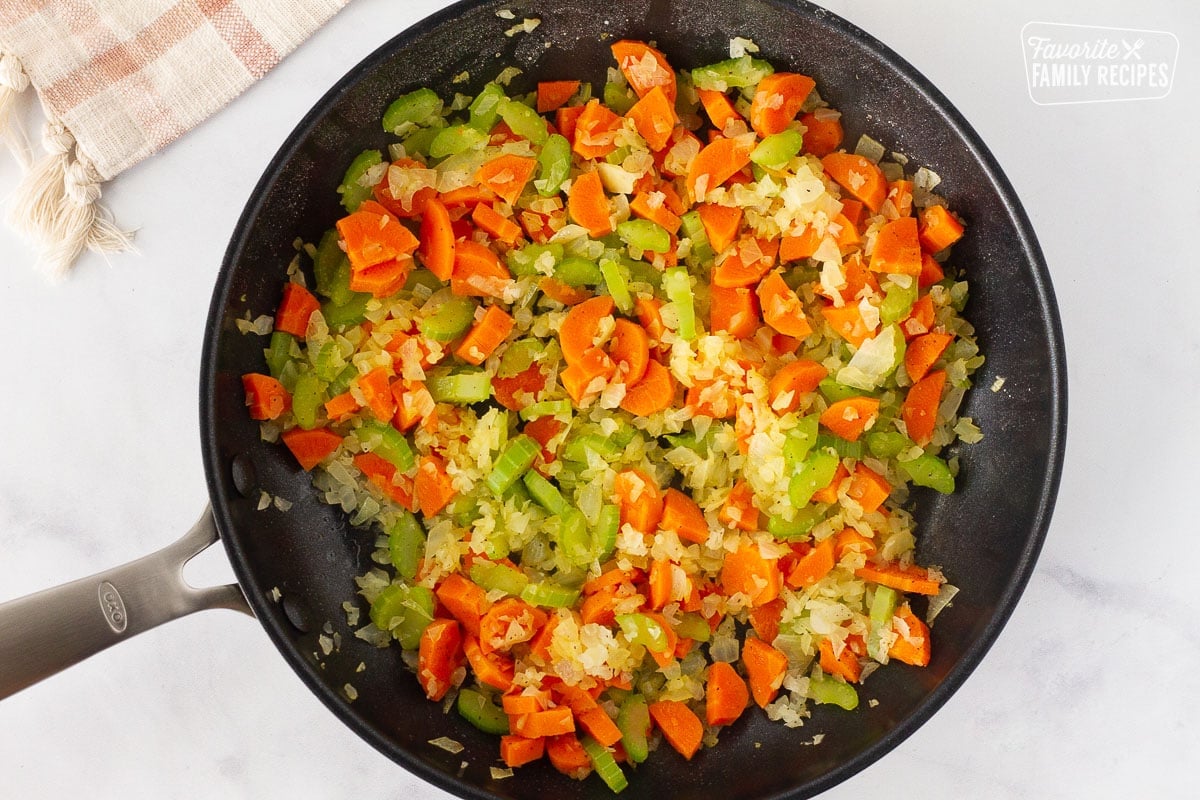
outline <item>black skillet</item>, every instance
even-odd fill
[[[424,698],[394,648],[379,650],[353,637],[341,604],[355,595],[354,576],[368,568],[373,535],[350,529],[345,516],[318,501],[307,477],[281,447],[264,443],[245,410],[240,375],[264,369],[261,339],[238,332],[236,318],[273,312],[297,236],[312,242],[338,217],[336,188],[348,160],[363,149],[389,143],[378,124],[382,111],[396,95],[427,85],[444,95],[473,92],[506,65],[523,69],[511,89],[529,91],[538,79],[577,77],[602,85],[615,38],[654,39],[676,67],[691,67],[725,58],[730,36],[750,37],[775,66],[814,76],[824,97],[843,112],[850,145],[864,132],[942,175],[941,191],[970,224],[953,254],[972,284],[968,311],[987,359],[963,408],[985,431],[983,442],[958,450],[963,470],[955,496],[916,492],[920,561],[940,565],[962,591],[934,627],[934,659],[926,670],[895,664],[871,676],[862,693],[879,704],[848,713],[819,706],[800,731],[769,723],[757,709],[722,733],[720,745],[687,762],[666,747],[632,776],[628,797],[808,797],[853,775],[894,747],[938,709],[976,666],[1005,624],[1031,572],[1048,524],[1060,476],[1065,434],[1066,382],[1062,334],[1046,266],[1026,215],[996,162],[967,122],[933,86],[891,50],[840,18],[807,3],[772,0],[646,0],[598,3],[593,0],[497,0],[452,5],[398,36],[358,65],[315,105],[268,166],[234,232],[214,293],[203,357],[200,398],[203,451],[213,509],[182,542],[134,564],[0,607],[0,697],[89,654],[172,617],[209,607],[245,608],[241,594],[299,677],[354,731],[397,762],[440,787],[465,797],[608,797],[598,779],[575,783],[541,762],[521,769],[509,780],[492,780],[497,742]],[[241,586],[191,591],[178,578],[179,565],[211,540],[218,529]],[[341,636],[341,649],[324,657],[316,641],[327,621]],[[289,511],[257,510],[262,490],[295,502]],[[445,735],[466,746],[455,756],[427,743]],[[540,18],[535,32],[504,35],[517,21]],[[819,746],[801,746],[819,732],[825,735]],[[347,683],[358,692],[354,703],[345,696]]]

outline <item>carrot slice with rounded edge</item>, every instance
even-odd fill
[[[387,297],[399,291],[405,284],[413,266],[414,262],[411,256],[404,256],[395,260],[375,265],[359,270],[352,270],[348,285],[350,291],[368,293],[377,298]]]
[[[637,383],[627,387],[626,393],[620,404],[621,408],[636,416],[648,416],[664,410],[670,406],[675,396],[675,382],[669,371],[657,361],[649,360],[643,377]]]
[[[717,137],[700,151],[693,160],[687,174],[686,185],[690,197],[695,201],[701,201],[708,191],[723,184],[749,164],[752,145],[743,140],[743,136],[733,139]]]
[[[866,537],[854,528],[846,527],[834,535],[835,549],[835,557],[840,562],[847,552],[860,552],[868,558],[874,555],[877,550],[877,546],[874,539]]]
[[[930,332],[935,322],[935,312],[932,295],[925,294],[914,303],[908,315],[901,323],[901,329],[907,341],[919,336]]]
[[[420,229],[420,244],[417,253],[424,265],[437,277],[443,281],[449,280],[453,271],[455,251],[455,239],[447,206],[438,198],[431,198],[426,202]]]
[[[291,396],[279,381],[270,376],[257,373],[247,373],[242,378],[245,400],[251,418],[257,420],[274,420],[291,408]]]
[[[284,285],[282,298],[276,313],[274,326],[275,330],[285,332],[302,339],[306,336],[309,319],[313,313],[320,310],[320,303],[314,295],[298,283],[289,282]]]
[[[509,154],[504,154],[483,164],[476,172],[474,178],[475,182],[488,188],[510,205],[514,204],[536,169],[537,159]]]
[[[905,367],[912,381],[917,382],[925,377],[933,365],[942,354],[953,339],[953,334],[936,332],[931,332],[914,338],[906,347],[904,358]]]
[[[562,80],[554,81],[539,82],[537,88],[537,110],[540,115],[556,110],[565,104],[579,90],[580,80]]]
[[[764,321],[778,332],[796,338],[805,338],[813,331],[808,321],[800,298],[785,282],[779,272],[773,272],[760,282],[757,290]]]
[[[572,307],[559,327],[559,340],[564,359],[570,364],[580,361],[586,351],[596,346],[595,339],[599,330],[601,320],[612,315],[615,305],[611,295],[600,295]]]
[[[537,396],[544,390],[547,376],[542,372],[540,364],[535,362],[521,372],[507,377],[496,376],[492,380],[493,395],[501,405],[510,410],[519,411],[536,401]]]
[[[893,588],[903,592],[927,595],[937,595],[942,584],[929,576],[928,570],[915,565],[903,568],[895,564],[868,564],[854,571],[855,575],[868,581]]]
[[[878,416],[880,401],[872,397],[860,396],[847,398],[833,403],[820,415],[820,424],[847,441],[856,441]]]
[[[575,121],[572,145],[573,151],[583,159],[601,159],[616,149],[615,139],[616,131],[621,127],[622,119],[596,99],[592,99],[584,106]]]
[[[743,117],[736,110],[732,102],[725,93],[715,90],[698,89],[697,94],[715,130],[723,133],[730,122],[744,122]]]
[[[669,142],[675,126],[679,121],[674,108],[673,101],[668,98],[661,86],[655,86],[650,90],[626,113],[626,117],[633,120],[638,132],[646,142],[651,151],[656,152],[663,150]]]
[[[793,120],[811,91],[815,88],[815,81],[810,77],[796,73],[776,72],[763,78],[758,84],[751,105],[750,118],[751,126],[762,137],[779,133],[786,129]]]
[[[712,271],[712,281],[714,285],[723,288],[734,288],[751,286],[759,282],[775,264],[780,242],[780,239],[745,238],[740,241],[736,249],[728,254]]]
[[[668,488],[664,494],[663,512],[659,525],[662,530],[673,530],[681,540],[702,544],[706,542],[709,536],[708,524],[698,504],[689,496],[674,488]]]
[[[713,250],[718,254],[724,251],[736,240],[740,227],[743,215],[742,207],[732,206],[726,206],[708,203],[697,206],[696,211],[704,227],[706,235]]]
[[[656,611],[661,610],[670,600],[673,579],[672,572],[672,563],[669,559],[661,558],[655,558],[651,562],[648,578],[649,602],[649,608]]]
[[[513,659],[501,653],[484,654],[476,637],[467,633],[463,638],[463,648],[472,670],[477,680],[481,683],[506,692],[512,687],[515,671]]]
[[[729,725],[742,715],[750,700],[750,694],[745,682],[729,663],[718,661],[709,666],[706,684],[706,718],[709,726]]]
[[[546,754],[554,768],[573,779],[582,779],[591,773],[593,768],[591,759],[575,734],[572,732],[546,738]]]
[[[456,241],[453,271],[451,275],[451,289],[454,294],[462,296],[474,296],[503,298],[504,292],[513,282],[507,267],[489,247],[469,239]]]
[[[419,639],[417,678],[428,699],[434,701],[440,701],[452,686],[452,676],[462,659],[461,640],[461,632],[457,621],[450,619],[435,619],[427,625]]]
[[[555,126],[558,130],[573,146],[575,138],[575,131],[578,119],[582,114],[585,108],[584,104],[576,106],[568,106],[557,109],[555,113]]]
[[[835,543],[833,537],[828,537],[799,558],[786,578],[787,585],[792,588],[805,588],[813,585],[826,576],[835,567]]]
[[[511,246],[521,239],[523,234],[522,228],[512,220],[496,211],[491,205],[481,203],[476,205],[471,215],[472,221],[496,240]]]
[[[636,530],[648,535],[653,534],[659,525],[663,509],[663,496],[656,483],[650,476],[638,469],[623,469],[614,480],[613,491],[619,502],[621,525],[630,524]]]
[[[574,306],[594,297],[592,292],[584,288],[573,287],[561,281],[549,276],[544,276],[539,279],[538,288],[549,298],[565,306]]]
[[[750,599],[749,606],[754,607],[764,605],[779,596],[781,580],[777,559],[767,559],[755,541],[744,535],[737,550],[731,553],[727,551],[720,573],[720,583],[725,594],[730,595],[741,593]]]
[[[660,342],[666,329],[661,316],[660,310],[663,304],[661,300],[651,297],[638,296],[635,301],[635,309],[640,323],[656,345]]]
[[[803,144],[805,151],[821,158],[837,150],[841,144],[844,134],[839,115],[818,117],[813,111],[800,116],[800,122],[806,129],[803,135]]]
[[[647,332],[638,324],[619,317],[615,322],[615,328],[609,344],[608,353],[618,368],[625,366],[624,382],[628,385],[633,385],[639,382],[646,373],[649,361],[649,338]]]
[[[618,67],[639,97],[643,97],[656,87],[661,87],[671,104],[675,103],[677,91],[675,74],[663,53],[643,42],[628,40],[622,40],[611,45],[611,51]]]
[[[335,451],[342,441],[342,437],[327,428],[317,428],[309,431],[296,427],[282,433],[281,438],[303,469],[309,471]]]
[[[770,380],[768,384],[768,394],[772,409],[781,414],[795,411],[800,405],[805,395],[815,391],[820,382],[828,375],[828,371],[821,363],[808,359],[799,359],[780,368]]]
[[[559,376],[565,390],[578,407],[602,391],[592,384],[598,378],[603,378],[605,382],[614,375],[616,367],[606,352],[601,347],[593,347],[584,351],[577,361],[568,365]]]
[[[946,380],[946,371],[940,370],[928,374],[910,387],[902,408],[901,415],[910,439],[922,447],[929,443],[936,426],[938,409]]]
[[[837,183],[854,197],[861,201],[873,212],[878,212],[886,198],[887,190],[887,181],[879,167],[863,156],[853,154],[834,152],[821,158],[825,172]]]
[[[666,230],[671,234],[676,234],[682,223],[681,218],[666,206],[666,194],[659,192],[660,196],[657,200],[652,199],[650,194],[644,191],[638,193],[630,203],[630,211],[639,217],[653,222]]]
[[[511,728],[513,733],[530,738],[541,738],[555,736],[573,732],[575,728],[574,718],[570,708],[564,705],[553,708],[518,716],[511,721]]]
[[[568,199],[568,211],[572,219],[587,230],[593,238],[602,238],[613,232],[609,202],[597,171],[591,171],[581,175],[572,183]]]
[[[675,700],[660,700],[649,705],[649,713],[671,746],[689,761],[698,750],[703,739],[704,729],[702,721],[685,703]]]

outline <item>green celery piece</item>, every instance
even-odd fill
[[[793,469],[805,460],[811,449],[816,445],[819,435],[819,414],[813,413],[799,419],[797,425],[786,434],[783,450],[786,463],[789,469]]]
[[[628,787],[628,780],[610,751],[589,735],[580,736],[581,744],[591,760],[597,774],[609,789],[615,793],[619,793]]]
[[[486,479],[487,486],[496,496],[500,496],[529,470],[540,452],[540,446],[537,441],[522,433],[510,440],[499,457],[494,463],[492,471]]]
[[[567,507],[561,515],[560,525],[557,541],[560,552],[569,564],[576,566],[585,566],[591,563],[594,556],[591,535],[585,517],[581,511],[573,507]],[[529,472],[525,478],[537,473]]]
[[[937,456],[928,453],[924,453],[915,459],[908,461],[902,461],[898,462],[900,468],[908,477],[916,485],[933,489],[944,494],[952,494],[955,489],[955,479],[946,462]]]
[[[597,285],[604,280],[604,276],[599,266],[589,259],[578,256],[567,256],[556,266],[554,277],[570,286],[578,288]]]
[[[481,149],[487,145],[489,138],[489,134],[469,125],[464,124],[451,126],[441,129],[431,142],[429,148],[429,156],[436,159],[444,158],[474,149]]]
[[[810,454],[798,471],[791,479],[789,485],[789,498],[795,509],[801,509],[811,501],[813,494],[828,485],[833,479],[840,461],[837,455],[821,450]]]
[[[402,472],[408,472],[415,463],[414,453],[405,436],[390,425],[377,422],[369,422],[356,430],[355,434],[366,451],[375,453],[386,460]]]
[[[863,439],[869,452],[874,456],[881,459],[892,458],[914,445],[905,435],[898,432],[877,431],[866,433]]]
[[[615,505],[603,505],[600,510],[597,523],[592,530],[593,543],[592,543],[594,559],[603,561],[610,557],[615,549],[616,541],[620,526],[619,508]]]
[[[292,393],[292,409],[299,426],[306,430],[311,430],[317,427],[318,412],[322,407],[325,400],[324,393],[325,385],[313,372],[307,371],[299,375]]]
[[[602,102],[618,115],[623,116],[637,103],[638,97],[627,85],[609,82],[604,85]]]
[[[339,395],[347,391],[354,380],[358,375],[358,371],[354,364],[347,364],[338,374],[328,386],[328,392],[331,397]]]
[[[697,211],[693,210],[687,212],[681,216],[681,230],[684,238],[688,238],[692,245],[687,259],[690,266],[703,267],[713,260],[716,254],[709,241],[702,221]]]
[[[404,286],[405,291],[411,293],[419,287],[423,287],[429,291],[430,295],[446,287],[446,284],[440,279],[426,268],[419,268],[413,270],[410,274]]]
[[[818,389],[827,401],[831,403],[855,397],[866,396],[870,394],[869,392],[864,390],[842,384],[832,377],[827,377],[818,384]]]
[[[370,607],[370,620],[381,630],[390,631],[405,650],[417,650],[421,635],[432,619],[435,609],[435,599],[432,591],[424,587],[395,581],[380,592]]]
[[[615,620],[628,640],[633,643],[641,644],[653,652],[663,652],[669,647],[669,637],[662,625],[657,620],[640,613],[615,615]]]
[[[462,405],[485,401],[491,397],[491,376],[485,369],[462,369],[453,372],[436,374],[428,377],[426,386],[435,402],[445,402]]]
[[[523,372],[530,367],[545,349],[545,343],[535,338],[526,338],[515,341],[507,347],[501,357],[499,366],[497,370],[497,377],[504,378],[509,378]]]
[[[774,72],[774,68],[765,60],[755,59],[746,54],[738,58],[730,59],[694,69],[691,74],[693,82],[697,89],[723,91],[732,88],[747,88],[755,86],[764,78]]]
[[[795,129],[788,129],[781,132],[767,136],[754,149],[750,155],[751,161],[760,166],[771,168],[782,166],[800,152],[803,142],[803,135]]]
[[[411,132],[400,141],[406,153],[409,156],[419,155],[429,157],[431,145],[445,125],[420,128]]]
[[[404,510],[388,530],[390,559],[399,576],[411,580],[416,577],[420,561],[424,554],[426,536],[423,527],[414,514]]]
[[[819,434],[815,446],[820,449],[833,449],[840,458],[852,458],[858,460],[862,458],[864,453],[864,444],[861,440],[852,442],[837,436],[826,434]]]
[[[702,615],[692,612],[681,614],[678,623],[673,628],[680,637],[693,639],[698,642],[708,642],[712,633],[709,623]]]
[[[392,133],[405,124],[427,126],[431,124],[431,119],[441,114],[443,107],[443,100],[430,88],[421,88],[402,96],[392,102],[384,113],[382,119],[382,127],[387,132]]]
[[[346,364],[342,357],[338,344],[330,338],[324,342],[316,352],[313,364],[313,368],[316,376],[326,383],[335,380]],[[310,348],[309,352],[310,356],[315,355]]]
[[[291,353],[291,347],[295,339],[293,335],[283,331],[272,331],[268,347],[263,351],[270,375],[278,380],[285,365],[292,360]]]
[[[454,524],[460,527],[470,527],[475,520],[479,518],[480,512],[478,501],[469,495],[459,495],[451,502],[451,514]]]
[[[478,729],[486,733],[497,735],[507,735],[509,731],[509,718],[503,709],[482,692],[468,688],[460,688],[456,700],[456,709],[460,715]]]
[[[767,526],[768,532],[777,539],[786,541],[791,540],[808,538],[809,532],[815,525],[823,520],[827,507],[821,504],[815,504],[797,508],[794,518],[789,521],[777,516],[769,516]]]
[[[881,663],[888,663],[888,654],[883,645],[882,636],[891,626],[898,600],[898,594],[895,589],[877,584],[870,609],[869,620],[869,630],[867,640],[867,652],[869,657]]]
[[[481,561],[477,561],[470,569],[470,576],[472,581],[487,591],[499,590],[514,596],[520,596],[522,592],[530,582],[528,577],[519,570],[502,563]]]
[[[620,166],[630,154],[632,150],[627,146],[623,146],[615,149],[608,153],[605,157],[605,161],[610,164],[616,165]]]
[[[472,326],[477,305],[470,297],[452,296],[419,322],[421,331],[426,337],[442,343],[451,342],[463,335]]]
[[[523,481],[517,480],[501,495],[502,499],[506,502],[512,500],[517,508],[524,508],[534,501]]]
[[[617,233],[621,240],[629,247],[637,250],[664,253],[670,249],[670,235],[668,231],[650,220],[640,219],[630,219],[617,225]]]
[[[365,320],[367,303],[373,298],[368,294],[354,293],[355,297],[346,303],[340,305],[328,302],[321,305],[321,312],[328,326],[334,329],[342,329],[356,325]]]
[[[574,606],[580,595],[580,590],[562,586],[549,581],[529,583],[520,594],[521,599],[532,605],[550,608],[568,608]]]
[[[371,298],[371,294],[354,292],[349,288],[351,275],[351,268],[348,258],[338,249],[339,257],[336,257],[336,262],[331,268],[331,275],[321,293],[329,299],[325,306],[347,306],[356,301],[361,301],[362,307]]]
[[[349,263],[346,256],[339,246],[340,237],[336,229],[329,229],[323,235],[317,246],[313,261],[316,293],[329,298],[339,278],[339,269],[343,261]]]
[[[567,399],[549,400],[536,402],[522,409],[519,413],[520,418],[526,422],[546,416],[570,416],[572,409],[571,401]]]
[[[834,678],[826,676],[820,679],[810,679],[809,692],[815,702],[822,704],[834,704],[846,710],[853,710],[858,706],[859,700],[857,693],[853,687]]]
[[[562,459],[584,464],[588,462],[587,451],[592,450],[598,453],[604,460],[609,461],[616,457],[623,449],[609,438],[598,434],[586,434],[568,437],[562,452]]]
[[[540,146],[544,145],[549,137],[545,120],[533,109],[523,103],[505,97],[498,102],[498,109],[500,116],[506,123],[515,135],[527,139],[535,145]]]
[[[636,260],[623,255],[619,258],[621,264],[629,274],[630,281],[647,284],[657,291],[661,289],[663,272],[650,263],[643,260]]]
[[[603,258],[600,262],[600,270],[604,278],[607,289],[618,309],[624,314],[631,314],[634,308],[634,304],[625,279],[621,273],[619,265],[614,261]]]
[[[572,508],[555,485],[536,471],[529,470],[521,477],[534,500],[551,514],[561,516],[566,515]]]
[[[564,257],[564,249],[562,244],[556,243],[539,244],[535,243],[529,243],[522,247],[509,250],[505,258],[507,266],[515,277],[524,277],[544,274],[538,268],[537,264],[544,259],[544,254],[548,253],[553,262],[550,266],[555,269]]]
[[[535,184],[540,195],[548,197],[559,193],[563,184],[569,176],[572,163],[572,154],[570,142],[561,134],[552,134],[547,139],[538,156],[538,170]]]
[[[675,304],[679,327],[679,335],[684,339],[690,341],[696,338],[697,332],[693,293],[687,268],[682,267],[674,267],[665,269],[663,279],[663,288],[669,300]]]
[[[361,185],[359,181],[371,167],[382,164],[382,153],[377,150],[367,150],[355,157],[345,172],[343,179],[337,190],[341,197],[341,203],[346,210],[353,213],[363,201],[372,196],[372,187]]]
[[[635,764],[644,762],[649,754],[648,746],[651,723],[647,702],[641,694],[632,694],[621,703],[616,722],[622,734],[621,742],[630,761]]]
[[[279,375],[278,379],[285,389],[290,393],[294,391],[296,381],[301,373],[300,364],[297,360],[289,360],[284,363]]]
[[[918,297],[919,292],[918,283],[915,278],[910,278],[910,284],[907,288],[895,283],[890,283],[887,288],[885,297],[880,306],[880,320],[883,325],[889,325],[900,321],[907,317]]]
[[[503,88],[495,83],[487,83],[468,107],[469,115],[469,124],[476,128],[485,132],[490,132],[495,126],[500,117],[499,106],[501,100],[508,100]]]

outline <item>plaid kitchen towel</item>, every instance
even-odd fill
[[[42,102],[47,121],[42,138],[45,153],[34,159],[12,198],[10,222],[40,246],[41,264],[51,276],[62,276],[85,248],[103,253],[128,249],[131,239],[99,204],[101,184],[160,149],[211,115],[256,81],[341,8],[348,0],[0,0],[0,133],[26,161],[14,111],[20,95],[31,85]]]

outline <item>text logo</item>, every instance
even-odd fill
[[[120,634],[126,630],[128,621],[126,609],[123,601],[115,586],[105,580],[98,587],[99,602],[103,614],[109,625],[115,633]]]
[[[1159,99],[1167,96],[1171,90],[1179,48],[1178,38],[1170,32],[1039,22],[1029,22],[1022,28],[1021,39],[1030,96],[1034,103],[1045,105]]]

